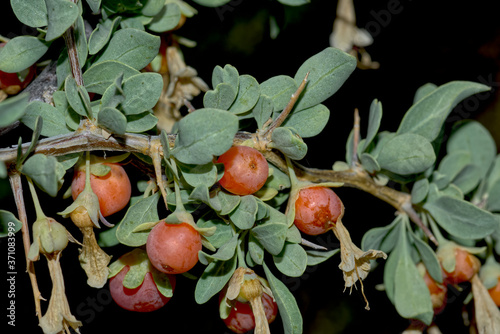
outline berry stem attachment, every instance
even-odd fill
[[[33,201],[35,208],[35,209],[37,220],[45,219],[47,218],[42,209],[32,180],[28,177],[26,176]]]

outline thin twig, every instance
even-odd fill
[[[21,231],[22,233],[23,244],[25,252],[27,271],[29,275],[32,287],[34,298],[36,314],[39,320],[42,318],[42,314],[40,300],[43,299],[39,290],[33,262],[28,258],[28,254],[31,244],[27,217],[24,200],[20,173],[17,172],[9,175],[9,178],[18,211],[19,220],[21,221],[22,225]]]
[[[353,149],[351,159],[351,167],[355,167],[358,163],[358,159],[357,152],[360,139],[360,119],[359,112],[357,108],[355,108],[354,115],[353,137]]]
[[[293,93],[291,97],[289,102],[285,108],[275,120],[271,124],[268,128],[265,129],[260,138],[267,138],[273,132],[275,128],[279,127],[286,119],[300,96],[306,85],[308,80],[309,72],[308,71],[303,80],[297,89],[295,93]]]
[[[74,26],[70,26],[64,33],[64,39],[68,50],[68,54],[71,71],[76,82],[78,86],[83,86],[83,81],[80,63],[78,56],[76,44],[74,36]],[[77,4],[78,0],[69,0],[76,4]]]

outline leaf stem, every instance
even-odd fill
[[[355,108],[354,115],[353,137],[353,147],[351,159],[351,168],[355,167],[358,163],[358,159],[357,152],[360,139],[360,119],[359,112],[357,108]]]

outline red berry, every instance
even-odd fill
[[[187,223],[175,224],[169,224],[161,221],[151,230],[146,243],[146,249],[149,258],[154,267],[160,271],[170,274],[176,274],[186,272],[194,267],[198,261],[198,252],[202,249],[201,236],[192,226]]]
[[[500,277],[498,282],[497,285],[492,288],[488,289],[488,291],[492,299],[499,308],[500,306]]]
[[[111,168],[110,172],[103,176],[96,176],[91,173],[90,180],[91,188],[98,198],[101,212],[104,217],[111,215],[121,210],[128,205],[131,195],[131,184],[128,176],[123,167],[115,163],[103,163]],[[73,200],[75,200],[85,187],[85,168],[76,168],[71,187]]]
[[[255,320],[250,303],[244,303],[236,300],[234,305],[227,318],[223,320],[226,326],[235,333],[245,333],[255,328]],[[277,315],[278,309],[276,302],[268,295],[265,293],[261,296],[263,305],[268,323],[272,323],[275,319]],[[223,302],[225,292],[220,294],[219,303]]]
[[[299,191],[298,197],[295,203],[295,218],[294,222],[298,229],[306,234],[311,235],[318,235],[324,233],[333,227],[342,213],[343,211],[343,205],[339,197],[329,188],[319,186],[315,187],[304,188]]]
[[[455,260],[456,262],[454,271],[450,273],[443,269],[445,276],[445,281],[450,284],[459,284],[465,282],[470,281],[474,275],[478,273],[481,265],[479,259],[465,250],[459,247],[455,247]]]
[[[134,289],[130,289],[123,286],[123,280],[130,268],[129,266],[125,266],[118,274],[110,278],[109,285],[110,292],[113,299],[119,306],[127,310],[139,312],[150,312],[158,309],[164,306],[170,299],[161,294],[153,280],[151,272],[147,272],[141,285]],[[168,277],[173,291],[175,287],[176,280],[174,275],[169,275]]]
[[[225,189],[230,192],[237,195],[248,195],[257,192],[265,183],[268,177],[269,167],[266,158],[257,150],[247,146],[233,146],[218,158],[217,163],[224,164],[224,176],[219,180],[219,184]]]

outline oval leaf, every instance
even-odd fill
[[[397,135],[387,141],[381,150],[377,158],[379,164],[381,168],[397,174],[406,175],[423,172],[431,166],[432,166],[436,158],[432,145],[426,138],[417,134],[409,133],[404,133],[406,134]]]

